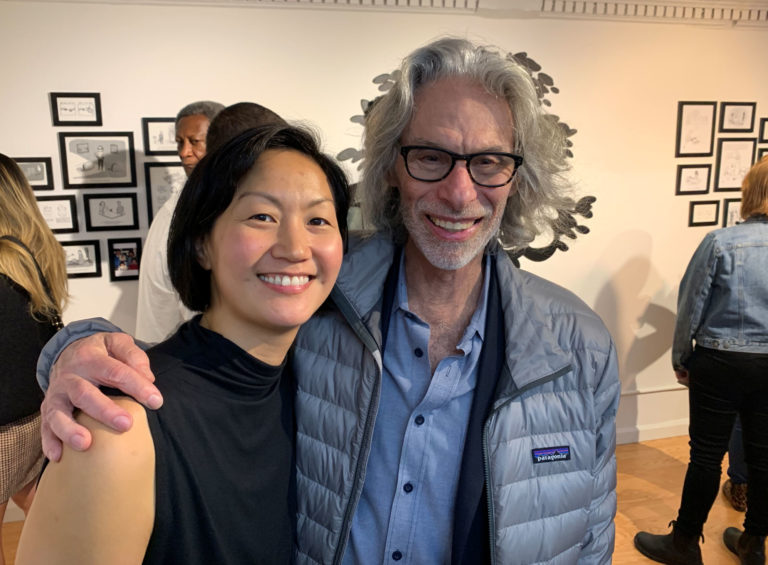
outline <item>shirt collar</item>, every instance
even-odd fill
[[[487,254],[484,254],[482,259],[483,281],[480,298],[476,309],[457,347],[467,352],[471,346],[466,342],[476,336],[482,341],[484,340],[484,332],[486,324],[486,320],[490,278],[491,274],[490,266],[491,262]],[[405,257],[405,253],[401,253],[396,293],[394,301],[397,309],[402,310],[406,315],[417,317],[408,307],[408,299],[404,265]]]

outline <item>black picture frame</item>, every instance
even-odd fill
[[[689,195],[706,194],[709,192],[711,173],[711,164],[685,164],[677,166],[677,174],[675,195]]]
[[[741,222],[740,208],[741,204],[741,198],[724,198],[723,215],[723,220],[722,227],[730,227]]]
[[[96,278],[101,277],[102,273],[100,247],[100,240],[79,240],[75,241],[64,241],[60,242],[65,252],[67,277],[71,279],[78,278]]]
[[[756,162],[759,161],[768,154],[768,147],[762,147],[757,150]]]
[[[720,102],[720,115],[719,119],[718,132],[723,133],[750,133],[754,130],[756,102]]]
[[[179,161],[174,162],[145,162],[144,166],[146,190],[146,196],[148,219],[149,223],[151,223],[155,215],[166,201],[170,198],[173,193],[182,189],[187,179],[182,163]]]
[[[705,201],[691,201],[689,204],[689,212],[688,227],[709,226],[719,225],[720,216],[720,200],[707,200]]]
[[[718,138],[717,147],[716,170],[714,180],[714,192],[740,191],[742,181],[754,162],[756,143],[756,138]]]
[[[102,115],[100,93],[90,92],[49,92],[53,126],[102,126]]]
[[[86,231],[112,231],[135,230],[139,229],[137,195],[133,193],[101,193],[97,194],[83,194],[86,227]]]
[[[76,200],[74,195],[48,195],[44,196],[37,196],[36,199],[44,219],[53,233],[77,233],[79,230],[77,211]]]
[[[758,136],[758,143],[768,143],[768,118],[760,118]]]
[[[107,258],[110,280],[114,282],[133,280],[138,280],[139,276],[141,255],[142,247],[141,238],[137,237],[131,238],[112,238],[107,240]]]
[[[713,155],[713,148],[717,102],[713,101],[678,101],[675,157],[708,157]]]
[[[142,132],[144,151],[145,155],[150,156],[163,156],[176,155],[178,152],[175,139],[175,118],[171,117],[144,117],[142,120]]]
[[[133,132],[58,132],[61,160],[63,185],[65,189],[90,188],[115,188],[136,186],[136,174]]]
[[[51,157],[13,157],[13,159],[19,166],[33,190],[53,190],[52,160]]]

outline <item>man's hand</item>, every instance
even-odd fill
[[[120,333],[98,333],[71,343],[61,354],[51,369],[50,384],[41,408],[42,418],[42,444],[45,455],[52,461],[59,461],[62,451],[62,441],[75,450],[87,450],[91,442],[91,433],[73,419],[73,412],[77,408],[106,425],[121,432],[131,428],[133,418],[98,389],[100,385],[119,389],[151,409],[158,409],[162,404],[162,396],[153,384],[154,376],[150,371],[148,357],[133,341],[129,335]]]
[[[689,387],[690,382],[690,378],[689,373],[687,369],[675,369],[674,371],[677,380],[679,384]]]

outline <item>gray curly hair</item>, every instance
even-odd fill
[[[509,57],[505,57],[493,48],[475,45],[468,40],[448,37],[439,39],[414,51],[404,59],[394,86],[374,103],[366,117],[364,136],[364,158],[358,192],[365,227],[390,232],[400,243],[407,237],[400,209],[399,191],[386,181],[398,157],[400,138],[412,116],[415,92],[423,85],[446,77],[464,77],[482,84],[489,93],[507,100],[513,117],[515,135],[513,152],[524,156],[524,163],[513,180],[516,189],[508,201],[497,237],[503,248],[509,251],[525,247],[540,233],[550,226],[561,210],[572,208],[573,201],[566,193],[569,186],[562,174],[568,169],[566,137],[555,117],[544,113],[529,71]]]
[[[195,115],[203,115],[208,118],[209,122],[213,120],[220,111],[224,109],[224,105],[218,102],[207,100],[190,103],[183,107],[178,113],[175,120],[176,127],[178,127],[179,121],[183,118]]]

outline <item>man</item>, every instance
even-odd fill
[[[136,338],[151,343],[157,343],[169,336],[181,323],[191,318],[195,314],[183,305],[171,283],[168,271],[166,249],[170,224],[180,192],[175,192],[162,206],[153,220],[147,236],[139,279],[139,291],[136,328]],[[258,104],[247,102],[238,103],[225,108],[216,102],[195,102],[184,107],[177,116],[176,125],[178,149],[187,177],[208,151],[212,151],[239,133],[251,128],[284,121],[276,113]]]
[[[156,213],[147,233],[139,278],[136,325],[136,337],[149,342],[157,342],[165,338],[182,322],[190,318],[192,314],[181,302],[171,284],[168,273],[166,248],[170,223],[178,197],[176,190]],[[221,103],[210,101],[198,101],[186,105],[177,113],[175,124],[177,151],[187,178],[206,153],[206,137],[211,121],[224,107]]]
[[[366,118],[364,171],[360,186],[364,218],[376,234],[352,243],[332,297],[335,307],[323,310],[302,328],[295,345],[298,516],[296,562],[301,563],[610,563],[613,548],[615,508],[615,420],[619,391],[614,346],[600,319],[570,292],[516,269],[500,246],[514,249],[531,241],[536,233],[536,219],[568,204],[558,180],[565,167],[565,144],[554,121],[544,116],[528,72],[496,52],[458,39],[441,39],[415,51],[404,60],[400,78]],[[161,402],[142,354],[125,335],[99,334],[78,342],[63,352],[52,372],[52,382],[44,407],[46,454],[57,460],[61,450],[53,432],[76,448],[87,448],[91,436],[68,416],[74,403],[119,430],[130,426],[127,415],[94,392],[91,384],[75,375],[117,386],[153,408]],[[81,327],[87,331],[105,326],[95,321]],[[40,377],[47,376],[47,362],[41,358]],[[57,351],[48,347],[48,363]],[[53,346],[68,342],[64,334]],[[128,359],[134,370],[117,361]]]

